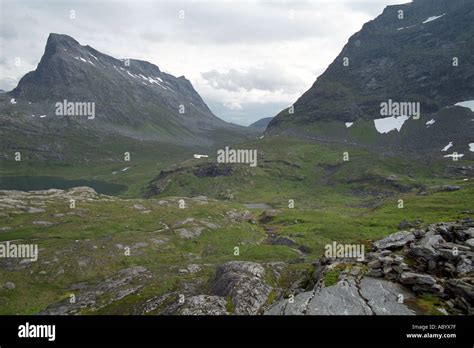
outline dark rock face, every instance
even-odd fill
[[[404,101],[410,100],[420,101],[422,110],[426,113],[433,113],[444,107],[465,100],[472,100],[474,96],[474,57],[471,53],[474,48],[474,2],[462,0],[420,0],[409,4],[388,6],[380,16],[364,25],[361,31],[353,35],[335,60],[307,92],[302,95],[294,105],[294,114],[289,117],[287,111],[282,112],[269,124],[269,129],[281,125],[293,118],[302,123],[325,119],[329,120],[354,121],[361,117],[372,119],[380,117],[379,110],[380,103],[389,99]],[[451,64],[454,56],[464,62],[456,68]],[[429,17],[444,15],[436,20],[424,23]],[[344,57],[349,58],[349,66],[343,66]],[[399,10],[403,10],[403,19],[399,19]]]
[[[361,31],[353,35],[334,61],[309,89],[290,108],[282,111],[271,121],[266,130],[267,135],[286,135],[306,138],[312,141],[360,144],[378,151],[418,155],[441,158],[446,154],[439,151],[450,142],[454,142],[452,150],[464,155],[463,159],[472,158],[468,145],[472,140],[474,125],[471,120],[474,116],[470,109],[454,106],[458,102],[474,100],[474,57],[471,53],[474,49],[474,2],[464,0],[420,0],[409,4],[388,6],[381,15],[364,25]],[[401,130],[382,134],[376,130],[373,120],[388,117],[381,114],[381,103],[390,101],[420,103],[420,119],[408,118]],[[347,129],[343,122],[352,122],[353,126]],[[399,19],[399,11],[403,11],[403,19]],[[435,16],[440,18],[426,21]],[[434,122],[432,126],[426,123],[430,121]]]
[[[210,165],[205,165],[197,167],[194,171],[194,175],[200,178],[205,177],[209,177],[228,176],[232,175],[234,171],[234,167],[228,165],[208,164]]]

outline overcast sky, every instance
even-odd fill
[[[216,115],[228,121],[245,125],[264,117],[272,116],[291,104],[314,83],[316,79],[334,59],[352,34],[360,30],[364,23],[376,17],[387,5],[410,2],[407,0],[321,0],[299,1],[250,1],[246,0],[224,1],[80,0],[65,1],[57,0],[0,0],[0,89],[11,90],[25,73],[35,69],[43,53],[48,34],[52,32],[70,35],[84,45],[89,45],[102,52],[118,58],[135,58],[149,61],[159,66],[161,70],[176,76],[185,75]]]

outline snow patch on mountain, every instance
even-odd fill
[[[469,100],[467,101],[459,102],[455,104],[455,106],[459,106],[468,108],[472,111],[474,112],[474,100]]]
[[[390,132],[394,130],[400,131],[403,125],[410,117],[411,116],[405,116],[401,115],[403,116],[393,116],[384,118],[376,119],[374,121],[375,127],[377,131],[381,134],[385,134]]]
[[[453,146],[453,142],[451,141],[449,144],[444,147],[441,151],[445,151],[444,152],[451,148]]]
[[[432,16],[428,18],[424,21],[421,23],[425,24],[429,22],[431,22],[440,18],[446,15],[446,13],[443,14],[439,16]]]
[[[453,153],[448,155],[442,156],[446,158],[452,157],[450,158],[458,158],[456,159],[464,157],[464,154],[461,154]]]
[[[195,154],[192,156],[196,159],[204,158],[208,158],[210,156],[206,155],[199,154]]]
[[[417,26],[415,25],[411,25],[413,26],[401,27],[396,30],[399,31],[406,29],[409,29]]]
[[[426,122],[427,128],[428,128],[436,122],[434,119],[432,119]]]

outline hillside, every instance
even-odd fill
[[[381,15],[364,25],[362,29],[351,37],[334,61],[316,81],[294,104],[292,109],[283,110],[271,121],[266,131],[270,134],[300,134],[322,140],[355,143],[384,150],[397,148],[402,151],[411,150],[424,154],[435,155],[450,142],[460,146],[455,151],[471,157],[468,144],[473,141],[473,114],[452,106],[458,103],[474,100],[474,59],[471,53],[474,49],[474,3],[462,0],[418,0],[408,4],[388,6]],[[417,115],[393,110],[393,114],[383,114],[382,103],[417,103],[419,108]],[[401,123],[399,127],[392,126],[386,131],[377,130],[374,120],[388,124]],[[418,146],[413,146],[415,132]],[[399,116],[410,116],[406,120]]]

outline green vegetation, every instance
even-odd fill
[[[436,295],[425,293],[427,294],[424,294],[420,297],[416,299],[416,301],[415,306],[419,308],[425,315],[442,315],[444,314],[437,309],[439,308],[444,309],[446,306],[442,300],[438,297]]]
[[[19,164],[11,163],[1,168],[1,175],[52,175],[68,178],[92,179],[127,185],[129,189],[120,199],[81,201],[73,211],[65,201],[46,201],[44,213],[31,214],[1,208],[0,225],[11,228],[0,233],[0,241],[17,240],[26,243],[38,243],[40,250],[40,260],[27,266],[9,265],[0,270],[0,285],[10,281],[16,284],[16,290],[0,289],[0,314],[35,313],[79,290],[71,286],[83,283],[92,288],[125,268],[138,265],[146,267],[152,275],[137,292],[94,312],[84,309],[83,314],[105,314],[132,313],[136,305],[151,297],[175,291],[190,282],[206,291],[217,266],[227,261],[240,260],[261,262],[268,268],[271,262],[283,261],[287,264],[277,284],[271,278],[268,283],[287,288],[303,273],[311,272],[311,261],[322,256],[325,245],[334,241],[341,243],[364,243],[369,246],[370,242],[397,231],[400,221],[421,220],[423,225],[464,218],[472,207],[474,184],[446,171],[446,163],[434,163],[430,165],[405,158],[379,156],[357,147],[314,144],[289,138],[276,137],[246,143],[238,148],[258,148],[259,164],[255,169],[245,165],[236,165],[231,176],[196,176],[193,171],[199,166],[213,165],[213,160],[189,160],[166,170],[178,170],[163,179],[154,179],[153,184],[169,181],[162,193],[149,199],[140,198],[147,193],[146,184],[172,162],[172,158],[154,163],[151,154],[147,161],[113,164],[82,166],[37,165],[26,161]],[[242,213],[246,210],[245,203],[264,203],[276,208],[275,216],[264,222],[258,221],[263,209],[251,210],[255,223],[228,218],[231,211]],[[266,242],[269,229],[278,236],[292,239],[297,245],[273,245]],[[179,228],[191,229],[196,226],[204,227],[199,237],[186,239],[179,236]],[[185,198],[186,210],[178,207],[178,197],[193,197],[207,195],[210,201],[203,203],[197,199]],[[326,274],[324,281],[328,287],[337,281],[340,270],[335,269]],[[461,190],[448,192],[433,188],[442,185],[461,185]],[[197,264],[201,269],[194,273],[182,271],[190,264]],[[53,225],[46,227],[35,225],[34,221],[50,221]],[[350,162],[342,162],[343,151],[350,151]],[[189,218],[196,220],[178,227],[173,225]],[[132,169],[116,174],[111,173],[128,166]],[[132,255],[126,256],[123,249],[128,245]],[[212,223],[218,227],[208,229],[204,223]],[[290,198],[295,204],[294,209],[288,206]],[[459,161],[459,165],[468,165],[469,161]],[[239,255],[234,255],[235,247],[239,247]],[[297,247],[305,247],[302,254]],[[399,208],[401,198],[404,208]],[[138,210],[134,205],[144,206]]]
[[[324,280],[324,285],[327,287],[331,286],[336,284],[339,279],[340,274],[341,272],[339,269],[335,268],[325,273]]]

